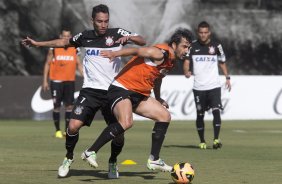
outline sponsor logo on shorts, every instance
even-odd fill
[[[77,115],[81,115],[84,108],[81,106],[77,106],[74,111],[75,114]]]

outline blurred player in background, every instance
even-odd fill
[[[128,43],[133,43],[139,45],[145,45],[146,41],[140,36],[135,33],[132,33],[121,28],[108,28],[109,24],[109,8],[105,5],[101,4],[94,7],[92,11],[92,21],[94,29],[84,31],[76,35],[72,38],[68,40],[61,39],[41,42],[37,42],[27,37],[26,39],[22,40],[22,44],[29,46],[63,47],[65,46],[72,45],[76,47],[84,47],[86,50],[83,62],[84,70],[84,83],[81,91],[73,109],[70,122],[68,128],[66,138],[66,145],[67,153],[62,165],[59,167],[58,174],[61,177],[66,177],[69,172],[70,165],[73,163],[73,152],[76,144],[79,138],[79,130],[83,125],[90,126],[95,115],[100,108],[107,124],[113,121],[115,122],[108,106],[107,91],[110,84],[121,68],[122,63],[120,58],[116,58],[111,63],[109,59],[100,56],[100,52],[103,50],[120,50],[122,46]],[[108,178],[118,178],[119,176],[117,165],[117,157],[122,150],[124,143],[124,135],[122,134],[112,141],[111,148],[111,155],[109,159],[109,169]],[[85,154],[84,152],[81,156],[83,160],[94,158],[96,158],[96,154],[90,153]],[[92,166],[96,167],[99,165],[92,165]]]
[[[61,103],[63,102],[65,109],[65,123],[64,136],[70,120],[70,115],[73,107],[74,99],[75,85],[76,65],[82,77],[83,75],[83,70],[82,65],[80,59],[78,55],[78,50],[74,47],[65,47],[63,48],[50,48],[48,53],[44,67],[43,76],[43,81],[42,85],[43,91],[49,90],[48,77],[50,80],[50,84],[51,94],[53,101],[54,108],[53,111],[53,118],[56,131],[55,137],[59,138],[63,138],[63,134],[60,128],[60,111]],[[72,36],[70,31],[66,30],[63,30],[60,35],[60,38],[69,40]]]
[[[158,44],[150,47],[134,48],[128,48],[117,51],[102,51],[101,55],[109,58],[112,60],[116,57],[133,55],[134,56],[125,66],[117,76],[109,88],[108,93],[111,109],[117,120],[116,122],[107,126],[91,147],[83,153],[87,154],[96,154],[100,148],[109,141],[120,135],[133,126],[133,112],[141,116],[146,117],[155,121],[155,123],[152,134],[151,154],[147,162],[147,168],[151,170],[171,171],[172,167],[166,164],[159,156],[159,155],[171,118],[169,111],[167,110],[168,106],[166,102],[160,98],[160,90],[162,78],[172,69],[177,59],[183,59],[188,52],[191,41],[191,32],[185,29],[178,29],[172,36],[168,44]],[[91,164],[97,165],[96,157],[92,157],[86,160]],[[155,93],[155,98],[151,97],[150,94],[153,88]]]
[[[203,21],[198,25],[197,32],[198,36],[198,40],[192,43],[192,47],[189,52],[183,66],[185,76],[189,78],[193,72],[194,77],[194,81],[193,90],[197,114],[196,125],[200,141],[199,145],[200,149],[206,149],[207,147],[206,142],[204,136],[204,132],[205,128],[204,119],[205,111],[207,111],[211,108],[212,109],[214,134],[213,147],[215,149],[221,148],[222,144],[219,138],[219,136],[221,125],[221,119],[220,110],[222,110],[221,95],[221,87],[218,68],[218,64],[226,78],[225,84],[228,90],[231,91],[230,75],[229,77],[226,62],[226,58],[221,44],[211,39],[211,33],[210,26],[207,22]]]

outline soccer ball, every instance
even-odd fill
[[[190,184],[192,181],[194,177],[195,173],[193,168],[191,164],[187,162],[182,162],[175,164],[173,168],[171,173],[171,177],[174,182],[178,184]]]

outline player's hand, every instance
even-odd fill
[[[107,58],[111,59],[110,60],[111,63],[115,57],[114,52],[107,50],[103,50],[100,52],[100,56]]]
[[[185,77],[188,78],[190,78],[192,74],[192,73],[193,72],[189,71],[185,73]]]
[[[49,90],[49,86],[48,82],[43,82],[42,87],[42,88],[44,92],[48,90]]]
[[[226,90],[227,88],[230,93],[231,89],[231,84],[230,79],[228,80],[226,80],[225,87],[226,85]]]
[[[21,44],[27,47],[37,46],[36,45],[36,41],[35,41],[32,39],[28,37],[27,36],[25,40],[24,38],[21,42]]]
[[[122,44],[122,45],[126,43],[130,40],[130,36],[125,36],[120,38],[115,42],[118,43]]]
[[[169,106],[167,102],[161,98],[160,99],[156,99],[166,108],[169,109]]]

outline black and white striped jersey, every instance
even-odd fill
[[[83,60],[84,78],[83,88],[91,88],[98,89],[107,90],[109,86],[113,79],[121,69],[121,58],[116,58],[111,62],[106,58],[100,56],[100,50],[109,50],[116,51],[121,49],[123,45],[115,42],[119,39],[124,36],[136,36],[136,33],[132,33],[121,28],[109,28],[105,34],[101,36],[97,36],[94,30],[86,30],[76,35],[70,39],[70,43],[76,47],[83,47],[85,50],[85,55]]]
[[[191,64],[192,69],[194,77],[194,82],[193,89],[200,90],[208,90],[220,87],[220,83],[218,67],[218,62],[225,62],[226,60],[225,54],[224,52],[221,44],[215,41],[211,40],[207,45],[202,44],[198,41],[193,42],[191,46],[193,47],[190,50],[187,54],[187,56]]]

